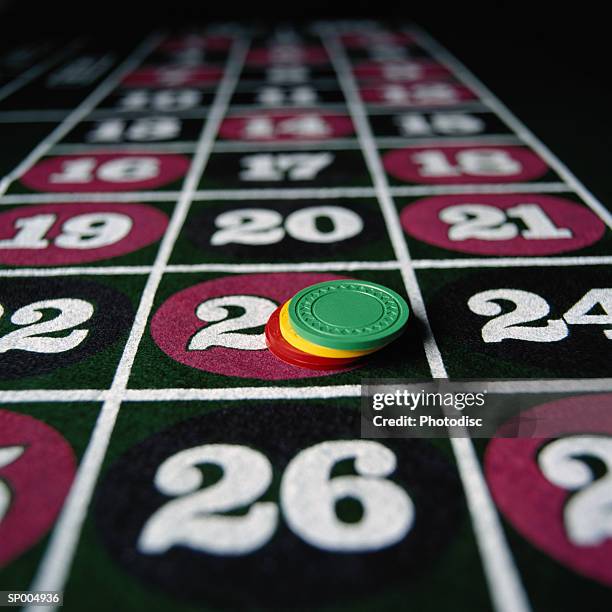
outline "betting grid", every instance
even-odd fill
[[[597,266],[611,263],[604,250],[588,257],[562,255],[598,242],[610,226],[610,214],[461,67],[422,32],[352,31],[323,24],[321,44],[308,47],[305,64],[319,76],[314,88],[267,86],[255,93],[252,85],[271,61],[264,48],[248,47],[246,36],[232,37],[226,68],[198,69],[197,44],[187,45],[186,67],[169,72],[140,63],[177,43],[151,38],[61,123],[3,183],[3,204],[36,207],[35,221],[22,223],[18,208],[7,209],[34,267],[50,261],[59,268],[14,268],[0,271],[5,278],[42,278],[64,275],[140,275],[142,294],[127,341],[109,390],[13,390],[0,393],[1,401],[104,401],[104,406],[35,584],[37,588],[59,588],[65,581],[83,520],[121,402],[237,398],[237,389],[166,389],[128,388],[130,375],[151,314],[150,331],[157,346],[175,360],[210,372],[214,365],[190,361],[191,355],[178,354],[163,327],[177,306],[170,299],[160,305],[155,298],[166,274],[216,273],[202,293],[185,283],[178,302],[194,313],[208,297],[218,306],[238,285],[217,273],[250,273],[237,281],[242,290],[260,288],[267,272],[284,273],[287,284],[298,270],[314,283],[330,274],[375,271],[399,273],[416,316],[427,325],[427,315],[417,270],[543,266]],[[469,504],[479,509],[471,516],[497,610],[529,608],[470,440],[451,441]],[[216,227],[212,244],[229,245],[245,220],[294,240],[302,261],[237,263],[244,255],[238,246],[221,264],[213,256],[198,265],[174,259],[174,245],[185,239],[197,244],[198,236],[185,236],[195,212],[198,226]],[[313,220],[317,215],[331,217],[340,240],[350,240],[363,226],[387,228],[392,249],[383,260],[325,261],[316,250],[308,258],[307,243],[324,239]],[[119,246],[147,247],[162,238],[158,254],[144,265],[84,267],[82,237],[100,226],[93,239],[109,250],[102,258],[130,255]],[[241,387],[239,392],[255,399],[351,397],[359,394],[358,384],[309,387]],[[593,306],[608,297],[585,285],[585,293],[542,336],[541,342],[557,341],[568,335],[568,324],[609,323],[605,318],[585,320]],[[353,183],[357,167],[364,182],[358,186],[294,187],[291,181],[319,180],[336,161]],[[491,299],[505,297],[520,307],[525,290],[505,296],[475,289],[467,298],[472,313],[492,317]],[[447,374],[441,351],[429,329],[425,339],[425,356],[431,375],[444,378]],[[497,225],[507,246],[506,261],[470,255],[493,255],[482,238]],[[229,168],[265,188],[226,187],[232,176],[215,177],[211,170]],[[72,328],[93,317],[85,299],[59,305],[73,310]],[[445,257],[430,248],[421,251],[434,256],[411,259],[419,241],[454,253]],[[211,339],[192,331],[184,341],[201,350],[211,346]],[[457,249],[440,226],[449,222],[464,249]],[[175,138],[171,144],[138,142],[152,134]],[[131,233],[140,221],[157,229],[145,237]],[[120,183],[127,174],[133,191],[115,191],[107,185]],[[544,318],[551,307],[532,291],[528,299],[536,301]],[[271,202],[264,210],[244,210],[248,200]],[[166,106],[178,103],[193,105],[176,117]],[[162,73],[166,96],[149,87]],[[41,259],[31,252],[33,240],[49,253]],[[560,251],[554,240],[570,237],[575,243]],[[380,202],[380,218],[367,207],[367,199]],[[62,227],[52,248],[47,238],[55,225]],[[253,307],[263,319],[271,306],[261,302]],[[204,82],[216,84],[208,89],[175,88]],[[8,265],[20,265],[14,243]],[[505,329],[488,329],[494,343]],[[145,114],[152,103],[158,115],[153,120]],[[372,85],[381,75],[392,84]],[[72,333],[73,349],[84,339]],[[410,203],[397,209],[394,197]],[[104,296],[115,303],[121,291]],[[79,296],[96,290],[82,285]],[[180,333],[181,311],[173,331]],[[300,143],[291,140],[296,132],[304,137]],[[81,248],[73,261],[66,253]],[[84,215],[79,202],[90,202]],[[288,71],[302,67],[291,60]],[[417,52],[406,61],[407,48]],[[125,137],[138,141],[125,147]],[[124,119],[114,105],[126,109]],[[240,140],[246,132],[253,144]],[[316,104],[316,113],[302,110]],[[542,283],[536,272],[532,285]],[[244,366],[252,373],[255,363]]]

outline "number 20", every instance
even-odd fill
[[[293,239],[311,243],[325,244],[349,239],[359,234],[363,228],[363,222],[360,216],[350,209],[334,206],[316,206],[294,211],[286,217],[283,228],[283,216],[275,210],[251,208],[229,211],[218,216],[214,222],[219,229],[211,238],[211,245],[218,246],[228,244],[263,245],[279,243],[287,234]],[[316,223],[318,218],[327,218],[333,225],[333,230],[326,232],[319,230]]]

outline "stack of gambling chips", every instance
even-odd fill
[[[292,365],[315,370],[341,370],[356,366],[397,338],[404,330],[408,319],[409,308],[405,300],[395,292],[381,285],[366,281],[345,279],[318,283],[305,288],[274,311],[265,328],[266,343],[271,352],[279,359]]]

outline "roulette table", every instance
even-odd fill
[[[612,578],[612,272],[611,193],[606,157],[610,132],[588,68],[547,63],[544,74],[529,69],[521,82],[496,77],[494,36],[466,42],[446,27],[450,44],[436,36],[436,23],[369,17],[286,21],[230,19],[158,26],[140,36],[45,31],[0,44],[0,435],[0,591],[62,592],[64,610],[119,610],[182,611],[228,609],[546,611],[610,609]],[[504,380],[506,392],[526,397],[528,415],[558,415],[557,425],[538,438],[367,440],[360,435],[361,384],[364,379],[448,379]],[[339,370],[307,369],[278,360],[266,347],[265,323],[282,304],[308,285],[339,279],[371,281],[390,288],[409,302],[411,313],[406,333],[370,359]],[[566,119],[569,99],[583,113],[574,126]],[[481,58],[485,82],[467,66]],[[515,54],[525,62],[533,41]],[[23,606],[32,610],[45,601],[32,599]]]

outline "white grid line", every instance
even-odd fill
[[[361,150],[359,142],[356,138],[338,138],[329,140],[313,141],[268,141],[264,142],[248,141],[221,141],[215,144],[214,152],[223,153],[232,152],[237,153],[257,151],[264,149],[270,149],[277,151],[300,149],[315,150],[325,149],[330,150]],[[482,143],[509,144],[521,144],[521,140],[513,135],[501,134],[476,135],[469,139],[465,137],[433,138],[413,138],[398,136],[383,136],[379,135],[375,137],[376,141],[380,148],[400,148],[404,147],[458,145],[477,142]]]
[[[0,198],[0,205],[21,205],[51,203],[109,202],[113,203],[132,202],[170,202],[178,200],[180,193],[179,191],[153,191],[139,192],[135,191],[133,192],[56,193],[17,194],[5,195]]]
[[[70,276],[81,275],[137,275],[148,274],[151,270],[151,266],[85,266],[81,267],[36,268],[26,268],[0,269],[0,278],[44,277]]]
[[[260,399],[278,400],[323,399],[334,397],[359,397],[361,393],[361,385],[323,385],[319,386],[277,386],[213,388],[165,388],[127,389],[122,402],[208,401],[244,400],[245,396],[255,400]],[[612,391],[612,378],[594,378],[590,379],[508,380],[486,382],[489,393],[545,394],[550,393],[595,393]],[[98,389],[68,390],[58,389],[0,391],[0,403],[5,404],[28,403],[101,402],[109,398],[111,391]]]
[[[38,390],[20,390],[0,391],[0,400],[1,404],[14,403],[41,402],[100,402],[107,398],[108,390],[94,390],[90,389],[76,390],[75,389],[67,390],[40,389]]]
[[[166,266],[166,272],[171,273],[214,272],[242,273],[283,272],[328,271],[380,270],[395,270],[399,268],[398,262],[392,261],[342,261],[320,262],[306,262],[266,263],[250,263],[242,264],[220,263],[189,264],[185,265],[175,264]]]
[[[502,268],[515,267],[550,267],[612,265],[612,256],[592,256],[558,257],[504,257],[453,259],[431,259],[413,260],[413,264],[416,269],[430,269],[491,268],[498,267]]]
[[[395,113],[405,111],[434,112],[450,110],[457,111],[472,111],[477,112],[490,110],[485,105],[478,101],[466,101],[457,103],[450,105],[430,105],[416,106],[408,108],[404,105],[389,105],[378,103],[367,103],[363,105],[367,110],[368,115],[375,115]]]
[[[452,446],[471,512],[473,526],[489,585],[489,590],[496,609],[500,612],[523,612],[530,609],[522,583],[507,543],[492,499],[489,492],[470,438],[451,439]],[[417,316],[423,323],[426,331],[425,348],[432,375],[436,378],[448,378],[443,360],[429,324],[424,302],[411,261],[407,245],[402,233],[397,211],[391,197],[366,114],[351,73],[350,65],[344,51],[336,41],[328,41],[329,56],[335,64],[339,79],[345,91],[353,119],[361,136],[365,154],[376,186],[379,191],[379,198],[386,221],[388,230],[398,258],[401,263],[404,280],[411,304]]]
[[[205,273],[210,272],[247,273],[323,271],[388,270],[400,270],[401,264],[397,261],[320,261],[267,263],[269,262],[236,264],[225,263],[168,264],[164,269],[164,274],[177,273]],[[441,269],[535,267],[566,267],[612,265],[612,256],[551,257],[505,257],[441,259],[411,259],[412,267],[416,269]],[[22,268],[0,269],[0,278],[51,277],[85,275],[107,276],[136,275],[148,275],[152,270],[152,266],[77,266],[73,267],[43,268]]]
[[[422,310],[426,320],[425,308],[414,269],[437,268],[470,267],[524,266],[533,265],[607,265],[612,262],[612,257],[604,256],[596,257],[483,258],[448,260],[415,260],[411,259],[397,220],[397,212],[390,196],[428,195],[438,193],[460,193],[473,192],[475,188],[482,193],[507,193],[529,191],[540,188],[542,193],[560,191],[577,192],[593,210],[610,226],[611,215],[549,150],[541,143],[478,81],[464,67],[424,33],[419,32],[436,49],[436,53],[446,56],[445,63],[458,73],[462,72],[467,75],[463,81],[476,90],[471,81],[476,83],[487,105],[505,120],[507,124],[514,128],[522,140],[531,146],[567,181],[567,185],[562,183],[512,184],[497,185],[422,187],[389,187],[376,150],[376,140],[371,132],[363,104],[360,100],[352,75],[348,74],[344,80],[345,90],[353,118],[358,117],[361,126],[360,143],[370,158],[368,165],[375,182],[375,188],[339,188],[304,190],[289,189],[285,190],[246,190],[194,191],[198,173],[192,171],[196,165],[196,159],[193,160],[189,176],[194,178],[193,185],[188,185],[188,177],[182,192],[142,192],[153,201],[171,201],[180,197],[181,201],[174,212],[173,219],[177,219],[170,239],[162,243],[154,266],[130,266],[101,268],[75,268],[4,270],[0,272],[0,276],[26,276],[29,271],[34,275],[47,275],[56,276],[68,274],[103,274],[107,273],[124,274],[157,274],[159,278],[151,293],[146,315],[143,320],[136,315],[143,328],[135,341],[134,353],[127,358],[128,346],[126,347],[111,390],[52,390],[0,391],[0,402],[51,401],[86,401],[93,402],[106,400],[108,404],[102,412],[90,442],[90,448],[95,442],[94,437],[98,429],[106,431],[96,439],[106,436],[107,444],[121,401],[224,400],[243,399],[246,393],[249,399],[290,399],[340,397],[357,397],[360,393],[360,385],[335,385],[315,387],[245,387],[210,389],[126,389],[129,375],[139,340],[144,332],[155,292],[164,272],[235,271],[240,272],[265,270],[321,269],[321,265],[330,266],[326,269],[371,269],[397,269],[400,265],[413,307],[415,303],[413,294],[416,292],[422,304]],[[239,200],[252,193],[257,192],[252,198],[283,199],[292,199],[300,197],[371,197],[378,195],[393,243],[400,262],[324,262],[320,265],[315,262],[278,264],[200,264],[180,266],[168,266],[167,263],[174,241],[177,237],[190,205],[193,199],[212,200],[216,199]],[[456,439],[452,441],[462,479],[468,493],[468,503],[472,511],[472,516],[482,512],[484,507],[492,503],[481,473],[479,464],[470,441],[465,439]],[[529,381],[512,381],[497,383],[499,392],[533,392],[564,391],[600,391],[612,390],[612,379],[581,379],[575,380]],[[44,201],[66,201],[66,197],[75,198],[71,201],[140,201],[143,194],[134,193],[106,194],[49,194],[13,195],[0,198],[1,204],[18,203],[32,203]],[[508,571],[503,565],[508,563],[512,564],[512,558],[503,556],[495,568],[491,565],[489,580],[502,587],[499,591],[493,590],[492,594],[498,610],[526,610],[530,607],[524,599],[524,593],[518,592],[510,580],[500,585],[498,573]],[[494,541],[486,543],[479,542],[483,559],[491,559],[500,554],[499,543],[494,537]],[[446,375],[441,356],[432,335],[431,339],[435,348],[433,355],[427,354],[431,364]],[[83,515],[77,523],[66,522],[64,531],[75,531],[73,551],[78,539]],[[209,144],[198,148],[202,170],[206,163],[213,145]],[[220,89],[211,110],[211,116],[217,107],[219,122],[224,111],[219,109]],[[55,571],[57,577],[63,572],[61,579],[62,584],[70,567],[63,569],[49,568],[51,574]],[[493,515],[494,521],[487,526],[487,531],[500,529],[496,513]],[[77,109],[64,118],[63,124],[70,120],[83,104],[88,101],[89,96]],[[0,193],[4,193],[13,179],[5,186],[6,177],[0,185]],[[205,140],[206,128],[212,121],[210,115],[200,141],[200,146]],[[81,113],[64,133],[68,132],[86,113]],[[163,250],[167,252],[166,263],[158,265]],[[43,573],[39,573],[35,586],[39,589],[38,578],[44,586]],[[344,62],[348,65],[348,61],[343,51],[338,63]],[[126,365],[123,378],[118,376],[122,364]],[[93,475],[90,493],[93,489],[97,475],[97,470]],[[78,472],[85,471],[85,456]],[[109,415],[111,405],[116,408],[114,416]],[[106,447],[98,458],[100,467]],[[50,554],[51,543],[40,570]],[[22,164],[45,142],[43,140],[39,145]],[[328,195],[334,193],[349,193],[352,195]],[[70,564],[72,554],[64,555]],[[378,109],[368,108],[368,112],[375,113]],[[336,41],[327,41],[332,46],[337,45]],[[214,139],[216,127],[212,132],[210,139]],[[481,523],[486,522],[492,516],[486,516]],[[42,151],[33,162],[46,153]],[[143,292],[141,307],[146,299]],[[388,107],[384,112],[393,112]],[[331,267],[333,266],[355,266],[351,267]],[[338,73],[342,76],[342,70],[338,69]],[[416,146],[423,141],[415,141]],[[58,521],[56,532],[60,530]],[[107,80],[119,70],[120,66]],[[170,245],[164,250],[164,244]],[[484,571],[488,571],[486,562]],[[22,174],[17,172],[15,178]],[[234,85],[237,78],[237,73],[234,79]],[[47,197],[53,198],[34,200]],[[188,190],[191,195],[185,195]],[[440,359],[435,355],[436,350]],[[229,73],[229,66],[225,76]],[[136,320],[133,327],[137,327]],[[56,132],[54,131],[46,140]],[[64,136],[60,135],[56,140]]]
[[[552,193],[573,192],[566,184],[559,182],[543,182],[541,183],[520,183],[464,185],[408,186],[396,186],[390,187],[391,194],[396,197],[409,196],[433,196],[437,195],[488,194]]]
[[[376,190],[372,187],[321,187],[317,188],[250,188],[197,190],[194,195],[195,200],[234,200],[238,201],[260,199],[320,199],[376,197]],[[568,193],[573,193],[572,189],[564,183],[532,183],[473,185],[405,186],[389,186],[389,193],[396,197],[415,197],[424,196],[473,194]],[[50,203],[111,202],[174,202],[180,197],[180,192],[175,191],[159,192],[135,192],[61,193],[13,194],[0,197],[0,206]]]
[[[51,149],[50,154],[67,155],[95,151],[114,150],[120,147],[122,151],[145,151],[153,153],[193,153],[196,148],[196,141],[148,142],[82,143],[59,143]],[[231,142],[217,143],[213,149],[213,153],[247,153],[260,150],[264,148],[269,148],[275,151],[300,149],[315,150],[338,150],[361,151],[358,139],[336,139],[335,140],[316,142],[311,141],[279,142]],[[491,135],[479,135],[469,138],[450,137],[446,139],[436,138],[424,138],[420,139],[397,136],[377,136],[376,140],[379,148],[399,148],[421,146],[458,146],[477,143],[489,143],[497,145],[517,145],[523,142],[515,135]]]
[[[429,326],[422,296],[416,280],[407,245],[404,241],[397,211],[391,197],[385,173],[380,160],[373,135],[351,71],[351,67],[344,51],[335,39],[323,37],[331,62],[335,68],[338,79],[346,97],[350,115],[355,125],[358,138],[361,144],[376,192],[382,213],[386,223],[388,234],[401,267],[402,275],[410,301],[417,317],[423,322],[427,331],[424,341],[427,358],[434,377],[447,377],[440,353],[434,340]]]
[[[105,78],[73,111],[69,113],[59,125],[36,146],[21,163],[0,181],[0,195],[4,195],[12,183],[28,170],[78,123],[115,87],[122,77],[138,65],[160,40],[159,34],[152,34],[144,40],[142,44]]]
[[[67,57],[82,45],[82,40],[76,39],[69,44],[60,51],[52,56],[45,59],[35,64],[11,81],[0,88],[0,102],[28,84],[54,65],[60,62]]]
[[[69,113],[70,109],[41,110],[30,109],[22,111],[0,111],[0,122],[10,123],[31,122],[53,122],[60,121]],[[106,108],[98,108],[92,111],[88,118],[94,120],[120,116],[128,119],[144,115],[146,111],[108,107]],[[484,112],[490,112],[490,108],[483,104],[477,103],[465,103],[461,106],[445,107],[419,107],[417,111],[426,113],[442,110]],[[210,105],[201,105],[188,110],[179,111],[178,115],[184,119],[200,119],[208,113]],[[368,113],[374,115],[394,114],[403,109],[397,107],[369,106]],[[162,115],[175,114],[174,111],[158,111]]]
[[[70,155],[82,153],[86,154],[91,152],[102,153],[106,151],[111,151],[115,152],[118,148],[121,152],[142,152],[163,154],[174,153],[193,154],[197,147],[197,141],[158,142],[153,143],[149,142],[138,143],[130,142],[98,143],[93,142],[89,143],[60,143],[54,146],[48,153],[52,155]]]
[[[322,399],[345,397],[358,397],[361,392],[361,385],[356,384],[352,385],[334,385],[326,386],[270,387],[266,386],[258,387],[212,388],[159,389],[132,389],[127,391],[124,401],[220,401],[227,400],[244,401],[246,396],[250,400],[283,400]]]
[[[155,401],[210,401],[231,400],[244,401],[245,396],[251,399],[285,399],[289,400],[312,399],[324,399],[334,397],[360,397],[362,389],[360,384],[348,385],[277,387],[245,387],[205,389],[199,388],[133,389],[127,390],[124,401],[150,402]],[[570,393],[594,393],[612,391],[612,378],[595,378],[591,379],[508,380],[486,382],[488,393],[503,394],[518,393],[525,394]]]
[[[154,266],[143,292],[132,329],[119,364],[110,390],[97,421],[73,483],[55,527],[52,537],[33,584],[32,590],[62,590],[67,578],[93,491],[110,439],[122,400],[125,393],[132,365],[152,307],[155,294],[163,276],[164,270],[189,208],[197,182],[208,160],[213,143],[243,63],[248,45],[246,39],[239,39],[234,45],[230,54],[225,72],[201,135],[197,152],[194,157],[183,188],[180,199],[160,247]]]

